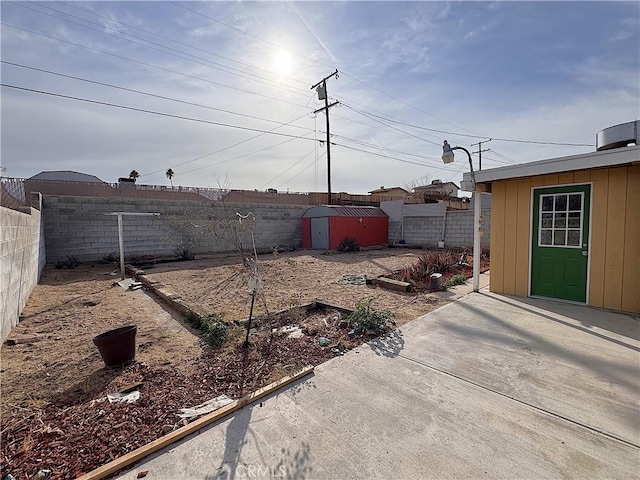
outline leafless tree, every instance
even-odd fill
[[[423,176],[418,178],[407,181],[403,186],[405,189],[411,192],[416,187],[428,185],[431,178],[431,175],[428,173]]]

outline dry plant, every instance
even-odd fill
[[[457,251],[449,249],[445,250],[432,250],[423,255],[421,255],[415,263],[407,267],[403,268],[400,272],[401,280],[407,282],[422,282],[428,279],[434,273],[444,273],[456,267],[467,265],[467,260],[469,253],[467,250]]]

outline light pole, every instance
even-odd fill
[[[466,148],[457,146],[453,147],[445,140],[443,146],[442,162],[446,164],[454,162],[454,155],[453,150],[462,150],[467,154],[469,162],[472,181],[471,190],[473,192],[474,208],[474,226],[473,249],[473,291],[478,293],[479,289],[480,257],[480,235],[482,230],[481,207],[481,194],[477,189],[473,167],[471,154]],[[468,186],[461,183],[461,187],[466,190]]]

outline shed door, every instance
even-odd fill
[[[536,295],[586,303],[587,279],[588,272],[590,189],[590,185],[577,185],[575,186],[535,189],[533,201],[533,229],[531,267],[531,295]]]
[[[328,216],[323,218],[311,218],[311,249],[320,249],[329,250],[329,220]]]

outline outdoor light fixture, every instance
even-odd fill
[[[453,150],[446,140],[444,142],[443,149],[442,160],[444,164],[448,164],[453,162],[454,160],[454,155]]]
[[[474,206],[474,223],[473,254],[473,290],[478,293],[479,289],[480,257],[480,239],[482,231],[481,195],[476,186],[475,175],[473,168],[471,153],[466,148],[457,146],[453,147],[445,140],[443,146],[442,160],[445,165],[454,162],[454,150],[462,150],[467,154],[469,162],[472,182],[461,182],[461,189],[473,192]]]
[[[444,164],[448,164],[454,162],[454,155],[453,150],[462,150],[467,154],[469,162],[471,175],[473,181],[473,185],[461,185],[463,190],[474,191],[475,189],[475,176],[473,167],[471,154],[466,148],[457,146],[453,147],[450,146],[447,140],[444,140],[443,149],[442,160]]]

